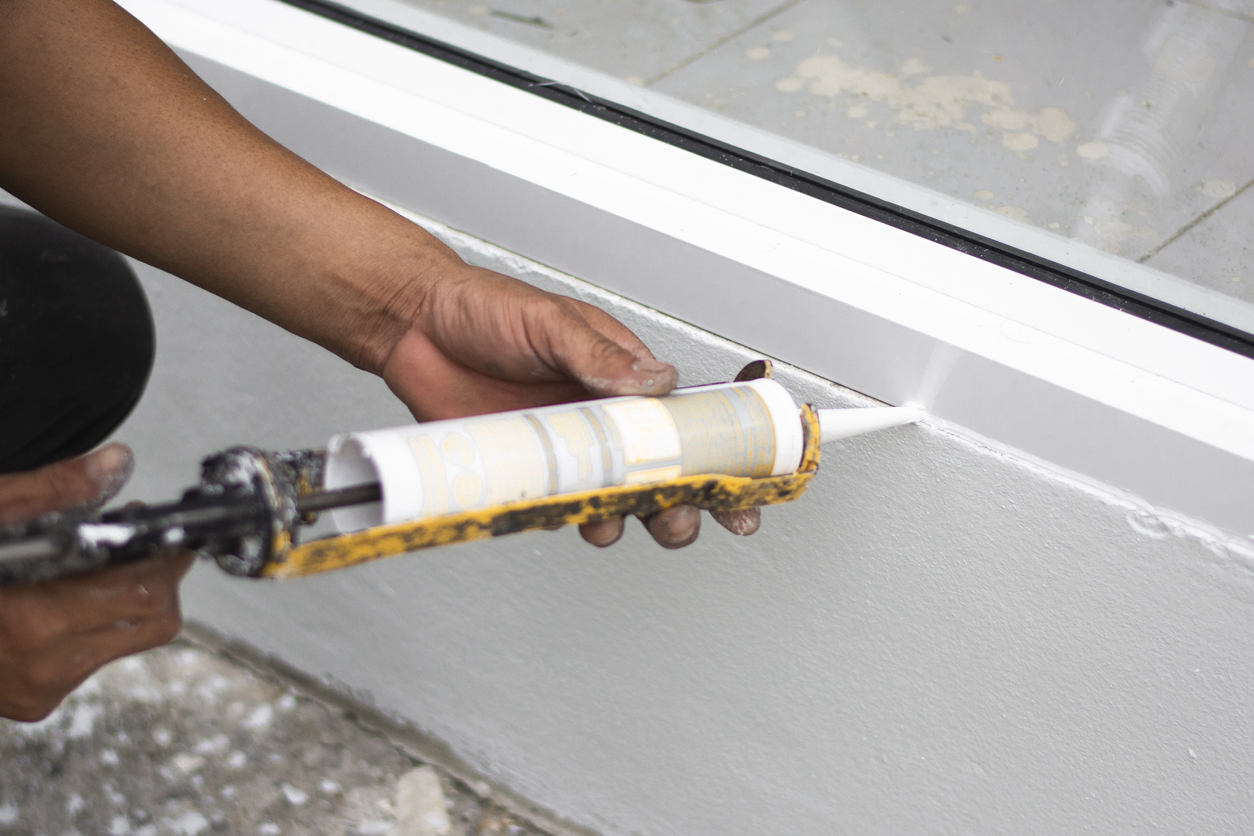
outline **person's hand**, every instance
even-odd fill
[[[679,381],[675,367],[655,359],[641,340],[620,322],[594,306],[570,298],[548,293],[516,280],[476,267],[452,266],[425,293],[411,327],[393,347],[382,368],[383,379],[420,421],[488,413],[593,398],[628,395],[657,396],[670,392]],[[701,517],[696,507],[681,506],[653,515],[643,521],[657,543],[668,548],[687,546],[698,537]],[[601,547],[612,545],[623,535],[623,518],[616,517],[579,528],[585,541]],[[719,522],[735,534],[749,535],[758,528],[758,509],[715,515]]]
[[[191,565],[191,554],[180,553],[38,583],[0,586],[0,717],[33,722],[46,716],[91,673],[112,660],[164,644],[176,636],[181,626],[177,584]],[[109,444],[92,454],[25,473],[0,475],[0,524],[19,522],[51,512],[101,505],[118,492],[130,474],[133,456],[123,444]]]

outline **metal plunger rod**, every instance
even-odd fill
[[[297,497],[296,504],[298,512],[302,514],[327,510],[335,508],[381,501],[381,486],[377,483],[370,483],[332,490],[316,492]]]

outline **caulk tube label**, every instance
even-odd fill
[[[333,520],[341,531],[496,506],[527,499],[626,484],[645,484],[705,473],[758,477],[795,471],[802,451],[801,428],[797,407],[784,388],[771,380],[687,388],[661,398],[624,397],[427,423],[334,437],[330,442],[325,486],[331,489],[374,481],[381,483],[383,502],[331,511]]]

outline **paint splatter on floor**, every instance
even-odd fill
[[[204,836],[219,833],[283,836],[347,836],[411,831],[404,820],[405,796],[398,809],[398,781],[420,765],[386,737],[359,724],[352,715],[325,705],[284,682],[266,678],[207,649],[183,642],[112,664],[90,679],[44,722],[29,725],[0,720],[0,834],[30,836]],[[436,769],[447,812],[446,834],[453,836],[542,836],[543,832],[505,811],[465,784]],[[426,798],[438,792],[427,785]]]

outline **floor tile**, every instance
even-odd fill
[[[1183,4],[1120,0],[1100,4],[1063,0],[1044,6],[1019,2],[901,4],[807,0],[660,79],[653,88],[894,175],[1133,259],[1145,256],[1254,176],[1254,131],[1249,127],[1254,90],[1252,23],[1229,13]]]
[[[634,0],[628,3],[611,0],[589,0],[580,3],[567,0],[406,0],[410,4],[621,78],[645,83],[755,23],[776,10],[790,5],[796,0]]]
[[[1218,210],[1198,223],[1145,262],[1151,266],[1245,301],[1254,306],[1254,185],[1251,185]]]

